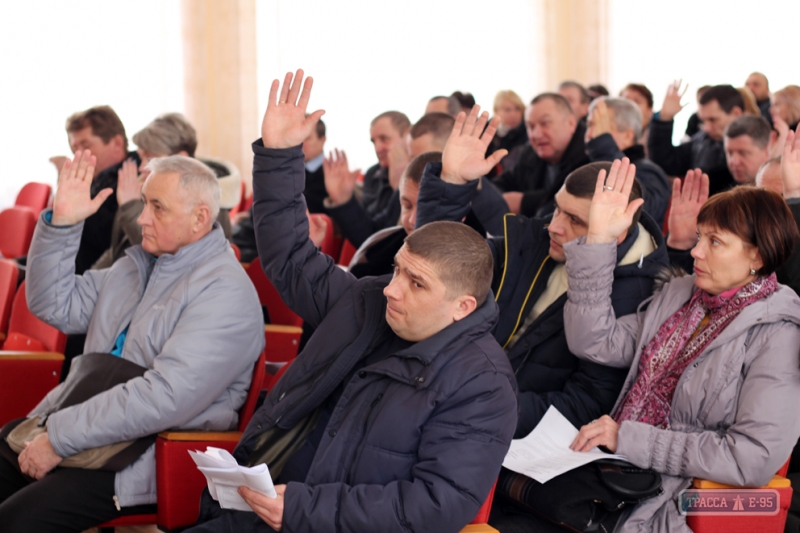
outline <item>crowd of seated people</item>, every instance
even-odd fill
[[[0,521],[3,531],[81,531],[121,516],[152,512],[157,499],[155,454],[152,444],[116,470],[62,466],[64,460],[81,452],[174,428],[219,431],[235,429],[256,359],[264,348],[263,313],[254,287],[231,251],[229,239],[239,245],[244,263],[256,258],[285,303],[302,318],[309,334],[301,351],[257,409],[232,454],[241,465],[269,464],[278,498],[239,488],[252,512],[225,509],[205,490],[194,532],[349,531],[460,531],[498,483],[489,523],[503,533],[566,531],[547,515],[530,511],[508,488],[535,482],[502,466],[512,440],[527,437],[553,406],[580,431],[571,448],[579,453],[602,447],[662,476],[661,494],[604,516],[599,531],[690,531],[673,500],[697,477],[742,487],[762,487],[788,460],[800,437],[800,418],[788,407],[800,402],[800,231],[800,89],[791,85],[770,95],[766,76],[754,72],[740,90],[731,85],[704,86],[687,141],[673,145],[673,125],[686,89],[672,83],[658,112],[648,87],[631,82],[614,98],[604,86],[566,81],[525,104],[513,90],[499,91],[489,117],[468,92],[433,97],[415,124],[397,110],[379,114],[369,126],[378,162],[361,177],[340,149],[325,154],[324,111],[308,108],[313,82],[300,71],[273,82],[254,155],[252,208],[231,218],[228,210],[240,202],[241,176],[232,163],[195,155],[198,135],[180,113],[160,115],[132,138],[137,150],[129,152],[123,123],[109,107],[96,107],[69,117],[67,131],[74,158],[53,158],[60,175],[52,207],[41,213],[27,259],[27,305],[39,319],[71,335],[74,354],[110,354],[142,367],[144,373],[68,408],[53,407],[80,377],[73,372],[30,413],[47,429],[17,454],[0,438]],[[347,266],[318,250],[324,229],[309,213],[326,213],[357,252]],[[800,509],[791,509],[788,524],[800,523]]]

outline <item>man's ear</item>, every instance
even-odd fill
[[[469,295],[465,295],[456,299],[456,306],[453,315],[453,320],[457,322],[471,314],[477,307],[477,302],[474,296]]]
[[[125,150],[125,142],[123,138],[120,134],[116,134],[118,135],[113,136],[109,142],[110,145],[111,143],[114,147],[118,148],[124,152]]]
[[[569,114],[567,118],[570,128],[573,134],[576,131],[578,122],[576,116],[573,114]]]
[[[743,115],[743,110],[737,106],[734,106],[731,111],[730,115],[737,118]]]
[[[188,152],[184,150],[180,150],[176,155],[185,156],[185,157],[189,157],[189,156]]]
[[[210,214],[210,210],[208,206],[204,204],[201,204],[195,207],[195,218],[192,230],[196,233],[203,230],[207,226],[212,224],[209,223],[211,218]]]

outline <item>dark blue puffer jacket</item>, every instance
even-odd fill
[[[305,483],[289,483],[285,495],[284,530],[288,532],[310,531],[457,532],[474,517],[496,478],[511,440],[516,419],[515,379],[507,359],[490,332],[497,319],[497,307],[491,296],[477,311],[440,332],[354,374],[345,387],[326,428]],[[259,253],[266,273],[289,306],[316,330],[306,347],[266,399],[249,424],[234,454],[240,462],[246,463],[262,433],[275,427],[289,429],[322,404],[388,328],[385,318],[386,299],[382,293],[391,276],[356,279],[336,266],[332,259],[318,252],[309,239],[303,196],[304,167],[301,147],[282,150],[265,149],[259,140],[254,145],[254,212]]]

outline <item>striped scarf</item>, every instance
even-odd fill
[[[769,276],[759,278],[742,287],[714,296],[703,290],[696,290],[688,302],[671,316],[666,321],[643,351],[639,362],[637,379],[623,400],[615,417],[618,423],[627,420],[642,422],[662,429],[668,427],[671,404],[679,380],[684,371],[741,311],[745,306],[768,296],[777,289],[777,279],[774,273]]]

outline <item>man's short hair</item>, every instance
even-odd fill
[[[196,159],[180,155],[173,155],[169,156],[151,159],[146,168],[153,174],[176,173],[180,176],[179,186],[190,201],[190,208],[200,205],[206,205],[209,209],[212,222],[217,219],[220,208],[220,187],[217,177],[209,167]]]
[[[468,111],[472,109],[476,104],[474,96],[470,92],[464,93],[460,91],[456,91],[449,97],[455,99],[459,102],[460,110]]]
[[[493,260],[491,252],[485,240],[475,230],[464,224],[450,221],[437,221],[425,225],[417,229],[406,237],[404,242],[408,252],[429,262],[447,288],[447,297],[452,300],[464,295],[472,295],[476,300],[479,307],[484,303],[490,290],[493,276]]]
[[[133,136],[133,141],[137,147],[153,154],[168,155],[175,155],[182,151],[186,152],[189,157],[194,157],[197,146],[197,133],[195,129],[181,113],[168,113],[158,117]]]
[[[425,115],[414,124],[410,129],[410,135],[412,139],[416,139],[426,134],[430,134],[435,141],[443,147],[452,131],[455,120],[451,115],[439,112],[434,112]]]
[[[533,98],[530,105],[534,105],[548,99],[554,102],[555,106],[563,112],[574,116],[574,113],[568,100],[558,93],[541,93]]]
[[[725,137],[732,139],[745,135],[750,137],[755,145],[762,149],[766,148],[770,142],[771,128],[765,118],[761,116],[744,115],[737,118],[728,125],[724,133]]]
[[[371,125],[373,125],[380,120],[387,117],[396,131],[402,135],[405,135],[411,125],[410,121],[404,113],[397,111],[387,111],[379,115],[372,120]]]
[[[569,88],[574,88],[578,90],[580,95],[580,101],[585,104],[591,102],[592,99],[591,96],[585,87],[581,84],[575,81],[568,80],[560,83],[558,87],[559,90]]]
[[[426,152],[412,159],[404,171],[402,179],[409,180],[419,186],[424,172],[424,170],[428,163],[440,163],[442,160],[442,152]]]
[[[649,108],[652,109],[654,104],[654,101],[652,93],[644,84],[630,83],[623,89],[620,94],[626,90],[634,91],[642,95],[645,99],[647,103]]]
[[[498,109],[502,106],[504,102],[508,102],[524,113],[525,107],[524,103],[517,93],[512,90],[501,90],[496,94],[493,105],[493,111],[496,113]]]
[[[569,174],[565,180],[564,187],[567,193],[578,198],[588,199],[591,200],[594,196],[598,175],[601,170],[605,170],[607,176],[613,163],[606,161],[600,161],[587,164],[578,168]],[[629,198],[629,202],[644,197],[643,190],[640,182],[637,177],[634,181]],[[642,207],[640,207],[634,215],[629,231],[638,223],[641,215]]]
[[[454,97],[450,97],[442,95],[432,97],[429,101],[429,103],[439,99],[443,99],[447,100],[448,104],[447,109],[447,113],[455,117],[461,110],[461,105],[459,101]]]
[[[600,84],[594,84],[587,87],[587,91],[589,95],[594,97],[603,96],[609,96],[610,94],[608,90],[604,85]]]
[[[609,97],[599,97],[590,104],[589,111],[589,117],[595,108],[598,101],[603,100],[608,108],[613,112],[613,119],[616,126],[620,132],[633,131],[635,140],[640,138],[642,129],[642,118],[641,111],[637,105],[628,99]]]
[[[718,85],[709,88],[703,93],[699,100],[699,105],[706,105],[713,101],[717,101],[719,106],[725,113],[730,114],[735,106],[744,111],[744,102],[742,97],[737,89],[730,85]]]
[[[318,138],[322,138],[326,136],[326,126],[324,122],[320,119],[317,123],[315,127],[315,131]]]
[[[84,111],[74,113],[66,120],[66,132],[71,133],[79,131],[87,127],[91,128],[92,134],[102,139],[104,144],[108,144],[112,138],[119,134],[122,137],[125,151],[127,151],[128,141],[124,126],[115,111],[109,106],[104,105],[90,108]]]

